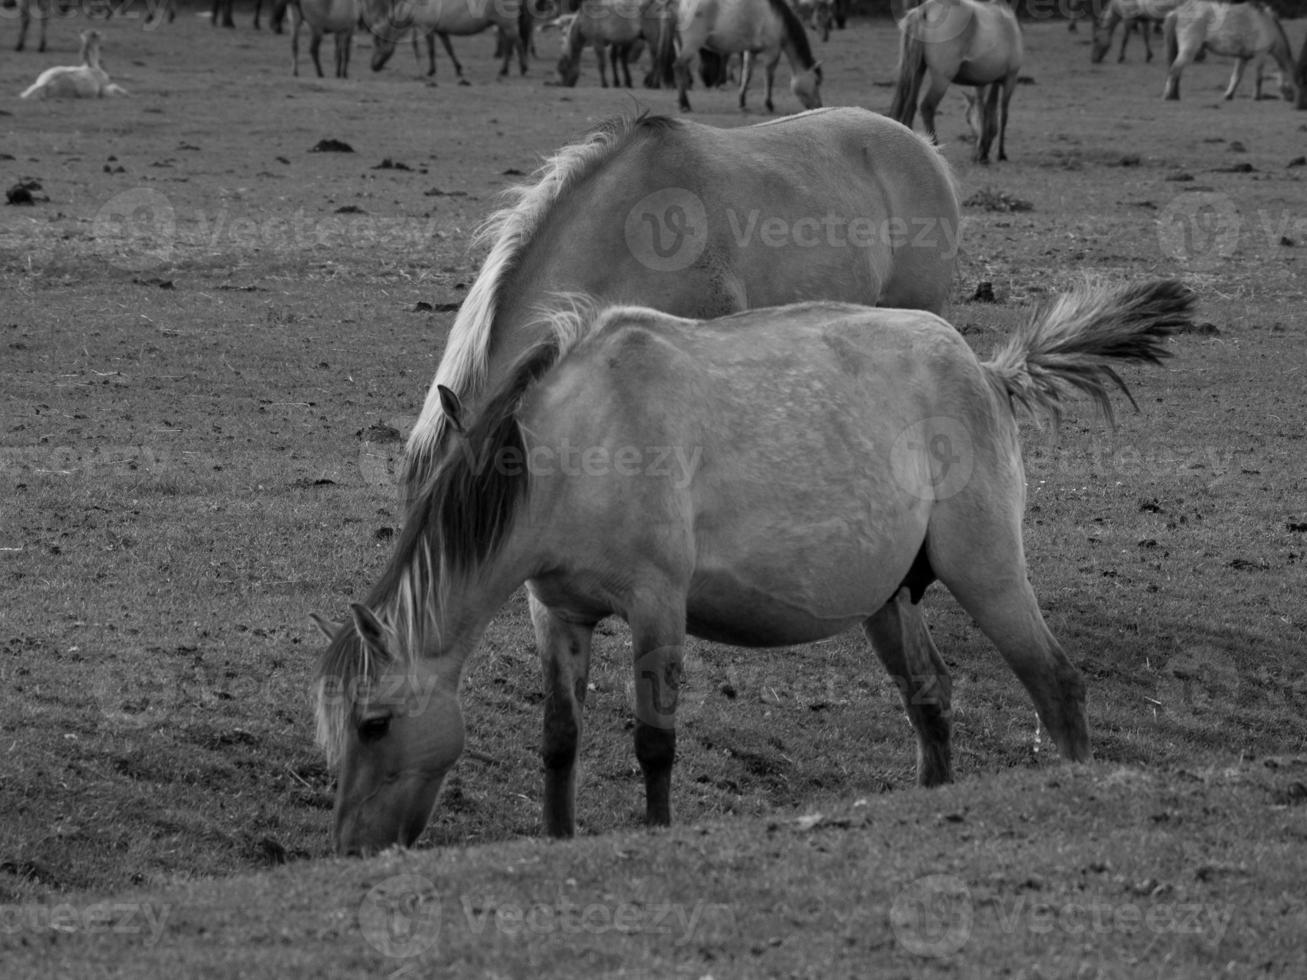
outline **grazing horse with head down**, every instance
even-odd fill
[[[821,107],[820,87],[822,75],[801,20],[785,0],[677,0],[676,31],[680,48],[675,60],[679,107],[685,112],[691,109],[687,94],[692,64],[703,48],[724,56],[738,51],[743,57],[738,107],[744,111],[754,55],[762,56],[765,76],[765,107],[769,113],[775,110],[772,99],[775,71],[782,54],[788,59],[791,70],[791,91],[806,109]]]
[[[1261,99],[1264,61],[1267,55],[1274,59],[1278,67],[1280,92],[1285,101],[1294,101],[1296,95],[1295,72],[1290,45],[1279,19],[1270,8],[1256,1],[1232,4],[1213,0],[1187,0],[1166,17],[1164,27],[1169,67],[1164,88],[1164,99],[1178,100],[1180,79],[1183,69],[1203,51],[1234,58],[1235,64],[1223,98],[1229,101],[1233,98],[1248,62],[1256,58],[1255,99]]]
[[[1167,15],[1178,6],[1180,0],[1109,0],[1107,6],[1095,27],[1091,50],[1091,61],[1096,64],[1102,61],[1111,45],[1112,36],[1118,24],[1123,24],[1123,29],[1117,61],[1124,62],[1127,41],[1135,26],[1139,25],[1146,53],[1146,61],[1152,61],[1153,54],[1149,35],[1154,25],[1161,25]]]
[[[949,297],[958,245],[959,207],[954,181],[941,155],[904,127],[866,109],[825,109],[750,127],[723,129],[658,116],[617,120],[556,154],[484,227],[490,251],[455,321],[422,414],[411,434],[401,487],[407,502],[421,500],[449,457],[462,454],[463,442],[442,407],[446,388],[458,397],[466,420],[482,416],[492,396],[510,382],[520,359],[552,334],[539,310],[558,303],[557,294],[585,294],[602,303],[643,303],[679,316],[714,317],[754,307],[818,298],[941,312]],[[338,663],[365,655],[353,627],[338,631],[326,674]],[[339,814],[350,809],[357,787],[348,761],[342,770]],[[388,592],[369,604],[384,617],[399,594]],[[335,725],[324,702],[324,724]]]
[[[576,767],[594,629],[607,616],[624,618],[632,633],[635,754],[644,775],[647,825],[668,825],[685,635],[746,647],[803,645],[860,625],[899,690],[917,738],[918,781],[929,787],[952,779],[950,677],[917,604],[933,580],[943,582],[1022,682],[1064,759],[1090,759],[1084,681],[1043,621],[1028,575],[1021,529],[1025,488],[1015,407],[1059,413],[1067,390],[1083,390],[1106,409],[1118,362],[1158,362],[1168,330],[1190,323],[1193,295],[1178,281],[1159,281],[1114,289],[1084,289],[1057,300],[983,364],[953,327],[931,313],[820,302],[755,310],[704,322],[639,307],[539,312],[548,332],[526,348],[472,416],[448,388],[437,392],[461,449],[443,456],[412,506],[394,556],[366,603],[355,603],[345,626],[323,625],[332,638],[318,671],[320,740],[339,772],[333,843],[339,854],[365,854],[418,839],[465,741],[459,689],[463,668],[496,611],[525,582],[545,680],[543,824],[553,837],[574,834]],[[940,470],[940,450],[961,462]],[[567,461],[585,446],[585,467]],[[677,462],[655,467],[654,451]]]
[[[434,37],[439,36],[454,66],[459,80],[463,81],[462,66],[454,55],[449,36],[470,36],[494,27],[498,33],[498,46],[502,59],[499,77],[506,77],[513,52],[517,52],[521,74],[527,71],[527,53],[530,46],[533,23],[528,5],[524,0],[486,0],[476,3],[465,0],[365,0],[365,21],[373,34],[372,70],[378,71],[385,66],[403,35],[410,29],[426,36],[429,56],[429,75],[435,75]]]

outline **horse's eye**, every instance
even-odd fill
[[[358,724],[358,732],[360,740],[366,743],[379,739],[387,734],[391,719],[388,715],[366,719]]]

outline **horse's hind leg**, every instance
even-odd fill
[[[998,148],[997,159],[1004,162],[1008,159],[1005,148],[1005,139],[1008,120],[1010,103],[1018,83],[1018,73],[1014,71],[1004,81],[999,109]]]
[[[313,29],[309,44],[309,51],[317,73],[317,77],[322,78],[325,76],[321,66],[319,50],[323,35],[315,29]]]
[[[459,85],[469,85],[463,74],[463,69],[455,54],[452,46],[452,42],[449,35],[444,33],[439,33],[438,35],[456,73]],[[434,49],[432,55],[432,74],[434,74]]]
[[[936,110],[946,91],[949,83],[949,78],[938,76],[930,72],[930,86],[922,97],[919,107],[925,130],[932,143],[938,143],[935,125]]]
[[[636,716],[634,739],[636,756],[643,773],[646,792],[646,825],[667,826],[671,823],[670,789],[676,742],[675,718],[682,672],[684,635],[685,601],[683,592],[676,595],[677,602],[634,611],[630,616],[634,655],[635,712]]]
[[[1153,22],[1146,20],[1139,20],[1140,31],[1145,49],[1145,61],[1150,63],[1153,58],[1150,36]]]
[[[1019,485],[1019,462],[1011,480],[997,474],[986,480],[978,470],[969,480],[975,492],[968,490],[937,505],[928,532],[928,555],[933,571],[993,643],[1029,693],[1043,725],[1067,760],[1086,761],[1091,757],[1085,706],[1085,686],[1081,674],[1070,662],[1043,619],[1028,578],[1021,537],[1021,508],[1024,496]]]
[[[1237,88],[1241,81],[1245,69],[1248,62],[1248,58],[1236,58],[1229,83],[1226,90],[1223,95],[1224,100],[1233,100]]]
[[[576,764],[589,671],[594,624],[578,624],[562,619],[531,595],[530,608],[543,670],[545,691],[542,754],[545,775],[543,817],[545,834],[555,837],[569,837],[575,834],[575,798]]]
[[[864,623],[864,632],[899,690],[909,719],[917,735],[917,779],[921,786],[933,786],[952,781],[950,740],[951,732],[951,681],[946,667],[931,639],[919,606],[912,604],[908,589],[904,588],[879,611]]]

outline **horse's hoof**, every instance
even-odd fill
[[[460,77],[457,84],[464,87],[470,87],[471,83],[464,78]]]

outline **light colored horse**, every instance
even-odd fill
[[[1165,18],[1164,26],[1169,68],[1164,88],[1164,99],[1180,99],[1179,83],[1182,71],[1201,51],[1236,59],[1224,99],[1232,100],[1249,61],[1256,58],[1255,99],[1261,98],[1264,61],[1268,54],[1275,60],[1279,73],[1279,86],[1282,98],[1293,102],[1296,96],[1295,71],[1290,45],[1279,19],[1269,7],[1257,2],[1231,4],[1212,0],[1187,0]]]
[[[608,87],[606,71],[606,51],[611,49],[614,88],[618,86],[618,67],[622,69],[625,87],[632,87],[629,61],[637,56],[640,45],[646,42],[656,53],[665,35],[672,30],[670,10],[664,0],[585,0],[574,14],[564,15],[562,51],[557,67],[560,83],[570,88],[579,81],[581,55],[587,46],[592,46],[596,54],[602,87]],[[656,54],[652,81],[660,83]]]
[[[319,55],[319,49],[324,34],[333,34],[335,42],[335,78],[347,78],[353,34],[358,24],[362,10],[360,0],[292,0],[289,9],[292,21],[291,39],[293,60],[292,65],[293,75],[298,77],[299,55],[299,34],[301,23],[307,23],[310,30],[309,52],[319,78],[324,77]]]
[[[111,82],[107,73],[101,66],[100,53],[100,33],[94,30],[80,32],[82,65],[54,67],[45,70],[37,78],[35,83],[21,93],[19,98],[28,99],[67,98],[95,98],[109,96],[124,96],[129,94],[118,85]]]
[[[1095,28],[1091,49],[1091,61],[1098,64],[1102,61],[1111,45],[1112,36],[1118,24],[1124,24],[1117,63],[1124,61],[1127,40],[1135,26],[1139,25],[1146,53],[1146,61],[1151,61],[1153,56],[1150,38],[1150,32],[1155,24],[1161,24],[1167,15],[1179,5],[1180,0],[1110,0]]]
[[[355,604],[344,628],[322,623],[332,640],[318,667],[320,740],[339,773],[334,839],[338,854],[364,854],[417,841],[465,744],[458,681],[496,611],[526,582],[545,683],[543,824],[550,836],[574,834],[576,766],[594,627],[609,615],[625,619],[632,634],[636,757],[644,774],[647,825],[668,826],[685,635],[738,646],[771,647],[816,642],[860,625],[897,687],[917,737],[918,782],[929,787],[952,780],[950,676],[918,605],[926,588],[938,578],[991,641],[1030,694],[1042,723],[1067,761],[1091,758],[1084,681],[1045,624],[1028,577],[1022,538],[1025,485],[1015,407],[1059,415],[1067,391],[1083,390],[1107,410],[1118,363],[1160,361],[1167,332],[1190,322],[1194,296],[1175,280],[1108,289],[1085,288],[1054,302],[983,364],[951,325],[929,313],[822,302],[756,310],[713,321],[682,319],[639,306],[553,316],[554,334],[529,347],[474,419],[446,389],[444,407],[464,449],[445,458],[410,512],[395,553],[366,604]],[[797,658],[792,670],[815,669]]]
[[[993,138],[998,135],[998,161],[1006,160],[1005,137],[1010,104],[1023,60],[1023,36],[1017,18],[1005,0],[929,0],[909,11],[898,24],[901,33],[898,78],[889,115],[906,126],[912,126],[919,97],[923,123],[932,141],[936,141],[935,111],[950,84],[975,86],[980,122],[974,155],[975,162],[987,163]],[[928,73],[930,81],[924,95],[920,95],[921,81]]]
[[[527,5],[521,0],[366,0],[365,19],[374,36],[371,67],[376,72],[385,66],[405,32],[412,29],[426,36],[429,55],[429,75],[435,75],[434,37],[439,36],[454,66],[459,80],[463,81],[462,66],[455,57],[449,37],[479,34],[492,27],[497,30],[502,60],[499,77],[506,76],[513,51],[517,52],[521,74],[527,71],[527,52],[531,41],[532,21]]]
[[[740,110],[745,109],[754,56],[761,56],[765,74],[765,106],[768,112],[775,111],[772,99],[775,71],[783,53],[791,68],[791,91],[806,109],[820,108],[821,68],[814,56],[803,24],[785,0],[678,0],[676,20],[680,49],[675,61],[679,105],[682,111],[691,111],[686,93],[689,86],[691,66],[702,47],[724,55],[738,52],[743,55],[739,101]]]

